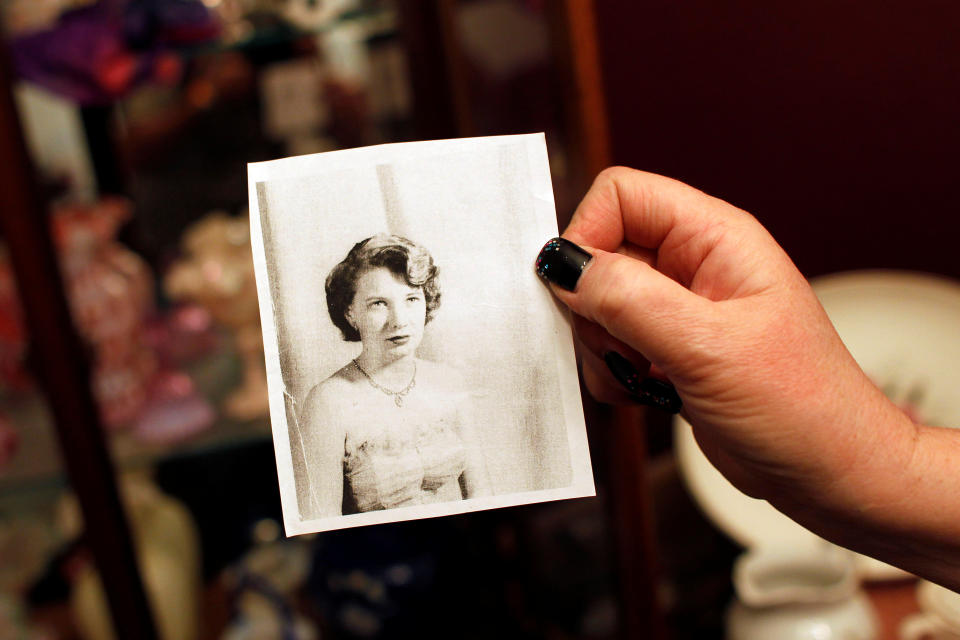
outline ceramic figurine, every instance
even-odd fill
[[[147,388],[157,366],[153,351],[146,342],[144,332],[147,319],[154,310],[153,278],[147,265],[141,258],[114,239],[119,228],[131,215],[129,202],[119,198],[105,198],[93,204],[59,204],[52,211],[51,224],[69,304],[76,329],[91,347],[91,381],[103,422],[109,427],[125,426],[135,418],[146,397]],[[31,387],[30,378],[23,366],[27,342],[25,326],[9,259],[4,250],[0,255],[0,378],[7,390],[24,391]]]
[[[119,198],[107,198],[90,205],[62,204],[55,207],[50,219],[75,328],[90,346],[92,387],[104,426],[116,428],[133,426],[132,435],[151,444],[166,444],[185,439],[210,426],[216,417],[208,402],[194,388],[193,382],[177,369],[214,348],[209,312],[197,307],[178,309],[159,317],[155,312],[153,274],[141,258],[114,239],[119,228],[131,215],[129,202]],[[23,392],[32,388],[32,381],[24,366],[28,342],[12,269],[6,253],[0,247],[0,385],[8,392]],[[15,441],[15,433],[0,419],[0,466]]]
[[[282,4],[282,14],[284,18],[299,28],[307,30],[319,29],[334,22],[339,16],[356,8],[357,0],[323,0],[319,2],[315,0],[285,0]]]
[[[216,322],[232,330],[237,349],[243,362],[243,380],[240,387],[227,398],[224,407],[225,414],[238,419],[247,420],[267,415],[268,400],[257,291],[251,252],[248,222],[246,218],[234,218],[222,212],[213,212],[187,229],[182,244],[184,256],[174,264],[163,281],[167,294],[173,299],[197,303],[207,309]]]
[[[148,387],[156,370],[156,360],[145,339],[146,320],[154,311],[153,277],[142,258],[114,240],[119,228],[131,215],[130,202],[119,198],[108,198],[91,205],[59,205],[53,212],[52,225],[73,318],[78,331],[93,348],[92,383],[103,421],[107,427],[126,426],[136,417],[146,398]]]
[[[148,399],[141,411],[132,429],[133,435],[142,442],[155,445],[171,445],[188,439],[212,426],[216,419],[215,411],[208,401],[198,392],[193,381],[187,374],[172,370],[162,370],[153,379],[148,395]]]
[[[145,475],[129,473],[122,478],[119,486],[136,545],[139,567],[161,640],[196,640],[199,636],[200,604],[202,584],[199,537],[190,514],[182,504],[163,493]],[[88,564],[78,571],[70,598],[71,610],[82,640],[117,640],[113,634],[111,618],[99,576],[93,564]],[[60,527],[68,537],[78,536],[82,528],[80,512],[76,500],[70,497],[60,504]]]
[[[852,555],[838,547],[801,546],[788,548],[764,547],[749,550],[735,562],[733,577],[737,597],[727,613],[727,640],[877,640],[879,631],[875,613],[860,586]]]
[[[208,311],[199,305],[188,304],[177,306],[167,311],[161,316],[154,317],[147,327],[147,339],[158,358],[161,368],[176,369],[187,367],[219,350],[222,340],[215,328],[213,319]]]

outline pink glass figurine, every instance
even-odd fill
[[[268,411],[268,401],[257,291],[251,252],[248,221],[244,218],[234,218],[222,212],[212,212],[186,230],[182,244],[184,255],[169,271],[164,280],[165,290],[171,298],[200,304],[209,311],[215,321],[233,331],[236,347],[243,362],[243,380],[240,387],[226,399],[224,409],[226,414],[237,419],[247,420],[266,415]]]
[[[156,370],[156,358],[144,339],[145,322],[154,309],[153,281],[149,269],[141,258],[115,240],[118,229],[131,215],[130,203],[122,198],[106,198],[91,206],[72,204],[57,206],[53,212],[52,225],[73,318],[79,332],[90,344],[93,350],[92,385],[105,425],[115,428],[126,425],[135,418],[145,400],[149,384]]]

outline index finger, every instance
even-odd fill
[[[600,173],[576,210],[563,236],[575,243],[615,252],[623,244],[631,244],[650,249],[657,249],[673,229],[688,221],[701,220],[712,209],[709,205],[713,199],[704,193],[679,181],[654,174],[623,167],[611,167]]]

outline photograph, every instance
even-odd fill
[[[541,134],[390,144],[249,164],[251,234],[261,314],[273,434],[285,528],[290,535],[595,495],[569,318],[534,272],[534,260],[544,242],[558,234],[545,140]]]

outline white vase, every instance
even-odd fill
[[[905,640],[960,640],[960,595],[936,584],[921,580],[917,588],[917,599],[922,611],[906,618],[900,628],[900,639]]]
[[[872,606],[861,590],[851,554],[834,547],[800,547],[790,548],[762,548],[749,550],[735,562],[733,577],[737,598],[727,611],[727,640],[875,640],[878,636],[878,625]]]

